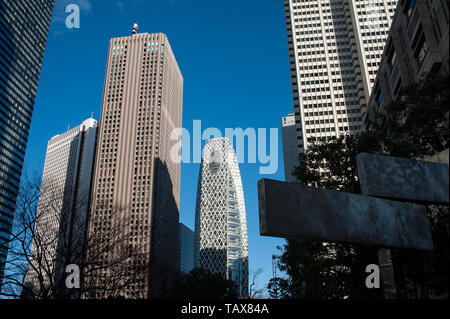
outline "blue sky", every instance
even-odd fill
[[[27,150],[24,171],[28,174],[42,174],[47,143],[51,137],[79,124],[93,113],[97,120],[100,115],[109,38],[130,35],[134,22],[139,22],[139,32],[162,32],[167,34],[184,79],[183,127],[192,131],[193,120],[202,120],[202,128],[215,127],[224,132],[225,128],[280,128],[280,118],[292,110],[292,98],[288,50],[285,28],[283,0],[229,0],[225,1],[203,0],[56,0],[56,4],[40,81]],[[266,284],[272,275],[271,256],[277,252],[276,246],[283,244],[284,240],[260,236],[257,195],[257,181],[263,177],[284,180],[281,138],[279,131],[279,168],[275,175],[259,175],[259,164],[240,164],[247,212],[250,270],[264,269],[258,280],[260,288]],[[193,229],[199,164],[182,164],[180,221]],[[65,6],[70,3],[80,4],[81,13],[81,29],[66,29],[65,24]]]

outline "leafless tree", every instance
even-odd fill
[[[103,207],[101,212],[107,214],[94,223],[90,219],[90,214],[100,213],[95,209],[89,214],[89,195],[82,194],[66,186],[61,188],[57,182],[47,180],[40,183],[37,178],[27,178],[22,182],[17,201],[15,218],[10,238],[8,255],[2,287],[1,295],[14,298],[47,299],[70,298],[118,298],[123,297],[140,298],[140,292],[147,287],[141,287],[148,272],[148,257],[144,253],[144,244],[138,236],[134,236],[126,213],[127,209],[114,207],[110,205]],[[80,287],[68,288],[66,283],[67,277],[67,265],[77,265],[80,272]]]
[[[263,272],[263,271],[262,267],[251,273],[251,282],[250,282],[248,294],[247,299],[258,299],[262,297],[262,294],[264,289],[262,288],[258,288],[257,281],[258,276]]]

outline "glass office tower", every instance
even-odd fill
[[[194,232],[188,227],[180,222],[179,227],[179,233],[180,255],[180,271],[182,274],[186,274],[194,269]]]
[[[6,258],[9,235],[14,217],[15,205],[19,187],[29,130],[47,39],[54,4],[54,0],[0,0],[0,7],[0,284],[2,279]]]

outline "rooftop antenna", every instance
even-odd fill
[[[132,32],[133,35],[137,34],[138,28],[138,23],[136,22],[133,27]]]

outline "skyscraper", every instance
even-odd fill
[[[281,128],[284,166],[285,182],[296,182],[296,178],[292,174],[296,166],[298,166],[298,152],[296,135],[296,126],[294,113],[289,113],[288,116],[281,118]]]
[[[26,147],[37,90],[54,4],[54,0],[33,1],[29,0],[1,0],[0,5],[0,286],[2,280],[8,246],[9,237],[14,217],[15,206],[18,193]]]
[[[194,232],[184,224],[180,223],[179,233],[180,251],[180,271],[185,274],[190,272],[194,267]]]
[[[223,275],[223,277],[235,281],[238,295],[246,295],[248,291],[248,253],[246,217],[244,197],[240,173],[235,153],[231,144],[227,138],[216,138],[206,142],[204,147],[198,183],[195,224],[195,266]]]
[[[131,36],[114,38],[110,40],[102,106],[99,139],[97,146],[89,231],[97,232],[107,239],[110,235],[109,225],[118,225],[131,234],[130,243],[143,243],[139,248],[142,258],[130,261],[129,275],[137,271],[136,267],[149,264],[150,269],[138,284],[125,285],[121,293],[123,297],[145,298],[162,296],[166,294],[178,271],[179,266],[178,246],[180,180],[180,163],[171,162],[170,152],[173,145],[180,142],[181,137],[177,140],[170,140],[171,131],[182,126],[183,79],[166,35],[161,33],[137,33],[137,23]],[[107,292],[96,291],[93,297],[100,298],[108,298]],[[121,209],[120,216],[111,212],[117,208]]]
[[[294,103],[298,150],[300,153],[305,151],[309,143],[334,139],[341,134],[358,132],[363,128],[362,115],[368,103],[378,67],[395,10],[398,1],[373,0],[284,0]]]
[[[449,75],[449,10],[448,1],[442,0],[430,2],[423,0],[408,0],[399,3],[383,55],[365,116],[365,125],[368,130],[376,120],[375,115],[384,111],[384,104],[396,99],[401,88],[418,82],[430,73],[434,74]]]
[[[84,243],[89,204],[92,177],[97,137],[97,121],[91,118],[86,120],[80,125],[50,139],[48,145],[43,174],[34,234],[39,240],[33,242],[32,251],[30,259],[33,265],[29,266],[25,282],[32,286],[38,275],[45,279],[47,285],[51,282],[59,285],[66,265],[73,263],[80,265],[83,253],[81,249]],[[67,255],[71,256],[71,260],[65,260]],[[47,287],[51,290],[60,287]],[[47,277],[53,276],[52,281]],[[42,298],[46,296],[36,296]]]

